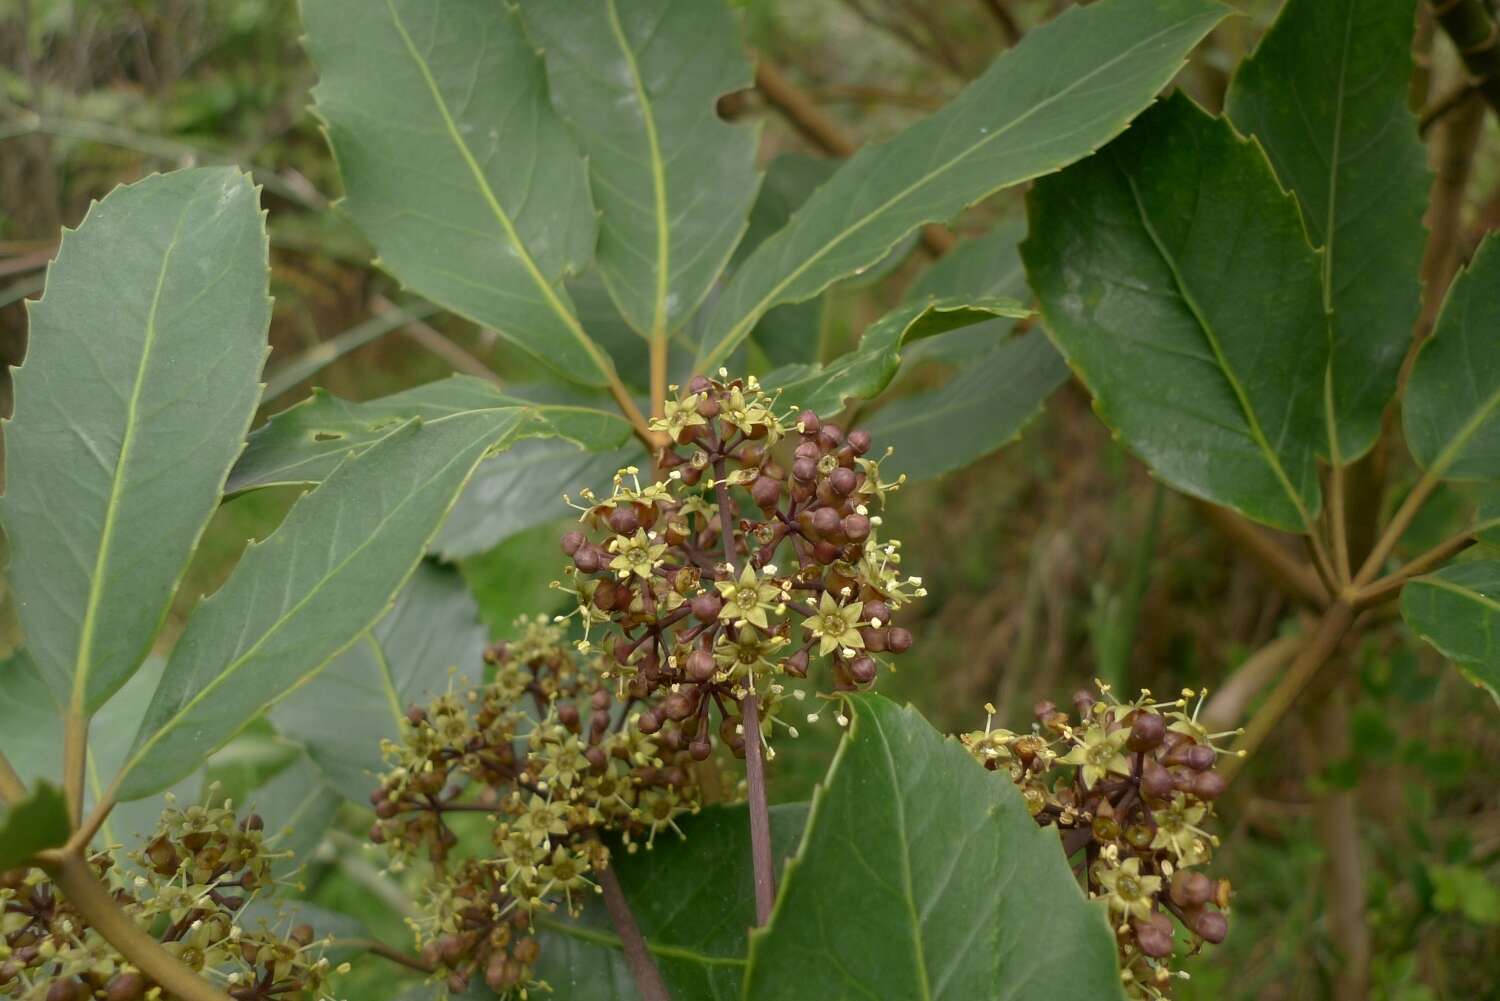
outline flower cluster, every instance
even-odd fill
[[[1169,963],[1174,951],[1174,916],[1189,933],[1193,949],[1223,941],[1228,932],[1229,880],[1214,880],[1202,872],[1219,840],[1203,828],[1227,782],[1214,767],[1223,750],[1214,743],[1232,733],[1210,733],[1196,720],[1203,698],[1189,714],[1190,690],[1174,700],[1153,703],[1149,690],[1129,704],[1116,701],[1101,682],[1102,701],[1086,691],[1074,695],[1077,723],[1049,701],[1037,706],[1033,731],[1020,734],[991,726],[960,737],[969,753],[991,770],[1003,770],[1018,787],[1037,823],[1057,827],[1069,858],[1082,850],[1089,894],[1105,899],[1114,920],[1126,993],[1133,999],[1164,998],[1175,974]]]
[[[170,798],[155,831],[140,851],[129,853],[129,872],[104,851],[88,860],[126,914],[186,966],[212,981],[236,1001],[326,997],[330,965],[310,925],[278,929],[265,919],[248,922],[242,910],[252,897],[272,885],[271,863],[289,856],[268,851],[263,840],[263,822],[254,813],[239,821],[228,801],[221,807],[194,804],[180,810]],[[59,892],[41,869],[17,869],[0,874],[0,997],[39,1001],[139,1001],[164,997],[161,988],[118,953]]]
[[[700,807],[696,767],[687,750],[689,738],[679,727],[653,721],[648,735],[640,722],[654,711],[618,702],[595,659],[573,655],[560,628],[544,618],[518,621],[516,638],[485,652],[494,674],[489,684],[408,710],[400,742],[387,742],[384,750],[391,767],[371,798],[377,817],[369,837],[389,850],[397,868],[420,856],[434,866],[424,917],[412,923],[423,958],[457,994],[479,975],[493,991],[527,993],[539,947],[530,930],[535,913],[563,906],[574,913],[597,885],[590,877],[608,865],[609,854],[599,839],[603,831],[619,832],[630,851],[675,825],[675,817]],[[483,844],[466,842],[452,824],[459,817],[478,813],[487,820]]]
[[[712,754],[712,710],[717,709],[719,738],[740,757],[747,737],[742,715],[748,695],[759,705],[759,738],[774,757],[767,738],[778,719],[787,704],[785,678],[806,679],[814,662],[828,662],[834,692],[871,686],[886,655],[898,655],[911,647],[911,632],[892,623],[896,609],[924,593],[920,579],[901,575],[899,543],[877,538],[886,496],[902,482],[883,482],[867,431],[848,432],[808,411],[777,416],[775,399],[750,380],[714,381],[694,378],[651,427],[671,440],[656,457],[663,479],[643,485],[633,466],[617,474],[609,497],[584,494],[583,531],[568,532],[562,546],[572,561],[563,588],[576,596],[585,631],[582,649],[605,648],[620,696],[637,701],[666,696],[641,714],[639,728],[648,735],[672,724],[687,737],[690,756],[700,761]],[[589,637],[601,625],[607,637],[599,644]]]

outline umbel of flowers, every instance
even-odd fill
[[[1204,828],[1227,782],[1214,766],[1224,752],[1215,742],[1233,733],[1210,733],[1196,720],[1204,693],[1189,713],[1190,690],[1173,700],[1157,703],[1146,690],[1133,702],[1116,702],[1106,684],[1098,683],[1103,700],[1084,690],[1074,695],[1077,722],[1048,701],[1036,706],[1033,731],[1020,734],[991,726],[961,736],[964,746],[989,769],[1004,772],[1019,788],[1036,822],[1058,828],[1067,857],[1084,852],[1082,867],[1090,895],[1106,900],[1116,935],[1127,994],[1134,999],[1165,998],[1175,977],[1186,976],[1171,969],[1176,922],[1186,928],[1192,950],[1221,942],[1228,933],[1229,880],[1215,880],[1202,872],[1219,840]]]
[[[788,695],[803,700],[805,689],[787,686],[825,662],[833,694],[871,686],[889,657],[905,652],[913,641],[909,631],[892,623],[898,609],[924,592],[919,578],[902,576],[900,543],[880,538],[881,511],[896,483],[883,480],[867,431],[845,431],[810,411],[777,413],[777,400],[752,379],[716,381],[698,375],[670,401],[651,428],[670,440],[657,456],[658,479],[643,481],[637,468],[621,470],[605,498],[585,492],[581,530],[567,533],[562,546],[572,561],[562,587],[575,595],[586,635],[579,648],[604,650],[620,697],[641,708],[635,724],[647,735],[668,728],[681,735],[693,760],[709,758],[714,733],[739,757],[746,753],[742,706],[749,694],[759,703],[759,738],[772,758],[769,738],[775,723],[787,726]]]
[[[686,737],[674,728],[657,726],[648,736],[615,697],[594,656],[575,655],[559,626],[542,617],[517,621],[517,637],[485,652],[494,674],[490,683],[408,710],[400,742],[386,742],[385,753],[391,767],[371,797],[377,817],[369,837],[386,846],[397,869],[418,858],[432,865],[422,917],[411,922],[422,958],[458,994],[477,976],[498,993],[528,994],[540,948],[531,932],[535,914],[563,907],[576,914],[610,860],[603,833],[616,832],[630,849],[651,841],[681,813],[699,809],[698,770],[688,754]],[[483,826],[463,838],[454,821],[478,813]]]
[[[272,862],[290,857],[266,850],[261,819],[253,814],[239,821],[229,803],[178,808],[169,796],[168,805],[142,851],[129,853],[135,868],[125,872],[106,851],[89,859],[98,876],[108,884],[124,913],[175,957],[238,1001],[268,1001],[289,998],[326,998],[330,964],[310,925],[245,919],[242,910],[252,898],[272,891]],[[41,869],[16,869],[0,874],[0,997],[39,1001],[141,1001],[165,997],[160,986],[134,967],[74,909]]]

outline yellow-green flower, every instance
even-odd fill
[[[609,564],[622,580],[634,575],[647,580],[666,551],[667,544],[654,542],[644,529],[638,529],[633,537],[626,539],[618,537],[610,541],[609,548],[616,554]]]
[[[680,401],[669,399],[664,401],[664,416],[650,421],[650,430],[667,433],[674,441],[681,439],[682,433],[690,427],[706,425],[706,420],[696,411],[703,398],[700,394],[692,394]]]
[[[1175,795],[1170,803],[1154,812],[1158,828],[1150,847],[1154,849],[1168,849],[1176,855],[1181,865],[1195,865],[1207,860],[1206,846],[1211,836],[1199,827],[1207,811],[1204,804],[1189,805],[1184,794],[1180,792]]]
[[[734,677],[753,674],[756,668],[763,667],[770,668],[772,655],[788,642],[784,637],[757,634],[747,630],[741,630],[734,641],[722,635],[715,644],[713,655],[721,670],[727,671]]]
[[[840,606],[826,590],[822,594],[817,614],[806,620],[805,625],[819,640],[819,656],[825,656],[837,649],[864,649],[864,640],[858,629],[863,602],[856,602]]]
[[[774,612],[782,597],[782,593],[776,586],[760,580],[751,566],[747,564],[741,572],[738,580],[716,581],[715,586],[723,598],[723,604],[719,615],[720,619],[734,622],[745,621],[763,630],[769,628],[768,612]]]
[[[1123,729],[1107,733],[1102,726],[1090,726],[1083,733],[1078,744],[1067,754],[1058,759],[1058,763],[1081,766],[1085,785],[1091,787],[1103,778],[1109,772],[1125,775],[1130,775],[1130,767],[1123,750],[1129,734]]]
[[[1162,884],[1161,876],[1141,875],[1139,858],[1132,857],[1116,867],[1104,862],[1096,871],[1097,878],[1106,895],[1110,908],[1126,916],[1144,920],[1151,915],[1154,896],[1160,891]]]

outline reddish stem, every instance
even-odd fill
[[[625,958],[639,993],[644,1001],[671,1001],[670,994],[650,953],[612,865],[598,872],[598,880],[606,907],[621,942]]]
[[[741,703],[741,716],[744,729],[748,805],[750,816],[751,849],[754,877],[757,925],[766,925],[770,919],[776,892],[763,759],[760,732],[757,697],[753,693],[746,696]]]

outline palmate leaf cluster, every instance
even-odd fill
[[[479,608],[450,565],[558,515],[557,497],[648,461],[641,430],[668,383],[701,372],[754,369],[784,403],[833,416],[926,360],[960,370],[948,383],[884,406],[867,426],[897,450],[887,469],[922,477],[959,467],[1011,440],[1072,370],[1092,393],[1100,416],[1167,484],[1276,528],[1314,533],[1324,517],[1327,475],[1369,453],[1395,397],[1417,308],[1427,173],[1405,96],[1414,1],[1294,0],[1236,75],[1221,117],[1162,90],[1228,9],[1210,0],[1099,0],[1034,31],[939,112],[839,165],[783,157],[760,169],[755,129],[721,121],[713,102],[753,79],[734,14],[722,1],[304,0],[303,30],[320,78],[313,95],[346,189],[341,208],[374,244],[379,265],[416,297],[498,333],[551,372],[549,384],[505,388],[461,375],[362,403],[317,392],[254,429],[269,316],[265,225],[249,178],[232,168],[182,170],[114,190],[65,238],[31,317],[31,352],[16,376],[16,417],[6,426],[7,488],[1,507],[25,642],[0,675],[0,745],[29,793],[0,812],[0,869],[60,845],[97,808],[121,801],[97,835],[110,844],[150,828],[162,790],[193,791],[208,757],[251,724],[272,731],[297,759],[257,796],[275,834],[311,848],[342,800],[360,804],[407,705],[447,689],[452,670],[478,672]],[[1113,932],[1009,783],[987,774],[910,710],[861,694],[841,750],[812,804],[777,808],[772,829],[785,864],[774,920],[754,933],[743,809],[721,805],[683,822],[688,838],[620,859],[619,878],[675,997],[1118,997]],[[1487,243],[1456,282],[1399,400],[1404,435],[1426,480],[1481,483],[1500,477],[1499,249]],[[922,224],[945,222],[998,190],[1032,180],[1025,247],[1015,224],[958,245],[844,356],[826,358],[816,329],[823,292],[890,266]],[[1408,583],[1401,606],[1412,627],[1494,692],[1499,685],[1500,563],[1469,560]],[[307,491],[156,657],[163,619],[203,530],[222,498],[273,486]],[[562,999],[631,996],[619,940],[592,906],[577,921],[541,914],[542,976]]]

